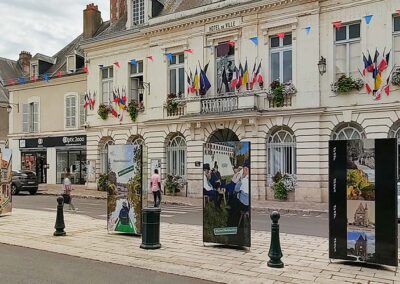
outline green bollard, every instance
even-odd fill
[[[65,227],[63,209],[64,201],[63,197],[58,197],[57,200],[58,204],[57,207],[57,211],[55,227],[54,227],[56,230],[53,235],[56,236],[65,236],[66,234],[65,230],[64,232]]]
[[[282,255],[283,257],[280,244],[279,231],[279,227],[278,220],[280,219],[280,215],[278,211],[273,211],[270,217],[272,221],[271,228],[271,238],[270,249],[268,255],[270,259],[267,264],[269,267],[276,268],[283,268],[285,264],[281,261]]]

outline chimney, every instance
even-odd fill
[[[92,3],[87,5],[85,10],[83,12],[83,37],[86,39],[93,37],[93,36],[99,28],[102,23],[101,13],[98,9],[98,6]]]
[[[24,74],[29,74],[30,72],[30,60],[32,59],[32,55],[29,52],[25,51],[21,51],[19,55],[19,59],[18,62],[22,69]]]
[[[111,24],[113,24],[115,23],[121,18],[127,14],[127,1],[125,0],[110,0],[110,14]]]

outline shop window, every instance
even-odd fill
[[[23,132],[38,132],[39,130],[39,103],[37,102],[33,102],[31,103],[22,105],[22,126]]]
[[[130,64],[130,99],[138,103],[143,103],[144,90],[143,83],[144,79],[143,78],[143,61],[137,61],[137,63],[135,64]]]
[[[69,95],[65,97],[65,127],[68,128],[75,128],[77,123],[76,124],[77,116],[77,99],[76,95]]]
[[[169,141],[166,151],[167,155],[167,173],[174,176],[185,177],[186,175],[186,162],[187,146],[184,137],[178,135]]]
[[[73,184],[85,184],[86,180],[87,173],[86,150],[57,150],[57,165],[56,169],[57,181],[58,184],[62,184],[67,172],[68,169],[70,173],[70,179]]]
[[[267,146],[268,164],[268,180],[271,181],[271,178],[277,174],[278,172],[282,174],[296,174],[296,143],[294,135],[290,129],[283,128],[279,128],[271,134],[268,140]]]
[[[235,49],[234,45],[230,44],[228,42],[224,42],[219,44],[216,48],[216,71],[217,93],[220,94],[224,94],[230,92],[234,92],[235,90],[231,88],[231,84],[224,84],[224,82],[231,82],[233,78],[233,73],[238,70],[235,70]]]
[[[113,67],[106,67],[101,69],[101,81],[102,87],[101,85],[102,93],[102,103],[106,105],[109,105],[111,101],[111,97],[113,90]]]
[[[292,80],[292,33],[287,33],[282,37],[274,36],[270,38],[270,50],[271,78],[271,82],[275,80],[279,81],[282,83],[287,82]]]
[[[351,24],[344,25],[340,28],[335,30],[335,53],[336,71],[335,71],[337,79],[343,75],[350,76],[354,78],[359,77],[359,73],[358,69],[361,63],[361,54],[360,31],[360,23],[355,23]]]

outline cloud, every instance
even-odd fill
[[[83,11],[87,5],[92,0],[71,0],[67,1],[57,0],[0,0],[0,34],[2,35],[0,43],[0,57],[13,59],[17,59],[20,51],[24,50],[29,51],[33,55],[37,53],[42,53],[51,56],[55,54],[75,38],[82,33],[83,25]],[[104,21],[109,20],[109,0],[100,0],[94,3],[99,6]]]

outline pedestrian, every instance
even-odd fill
[[[70,178],[71,176],[69,168],[67,168],[63,183],[63,191],[64,203],[70,204],[69,205],[69,210],[73,210],[75,212],[77,211],[77,207],[76,209],[73,203],[71,193],[73,189],[72,186]]]
[[[153,193],[154,199],[154,207],[159,207],[159,206],[161,202],[161,191],[162,193],[161,186],[161,179],[157,168],[156,170],[155,168],[154,173],[151,177],[150,186]]]

